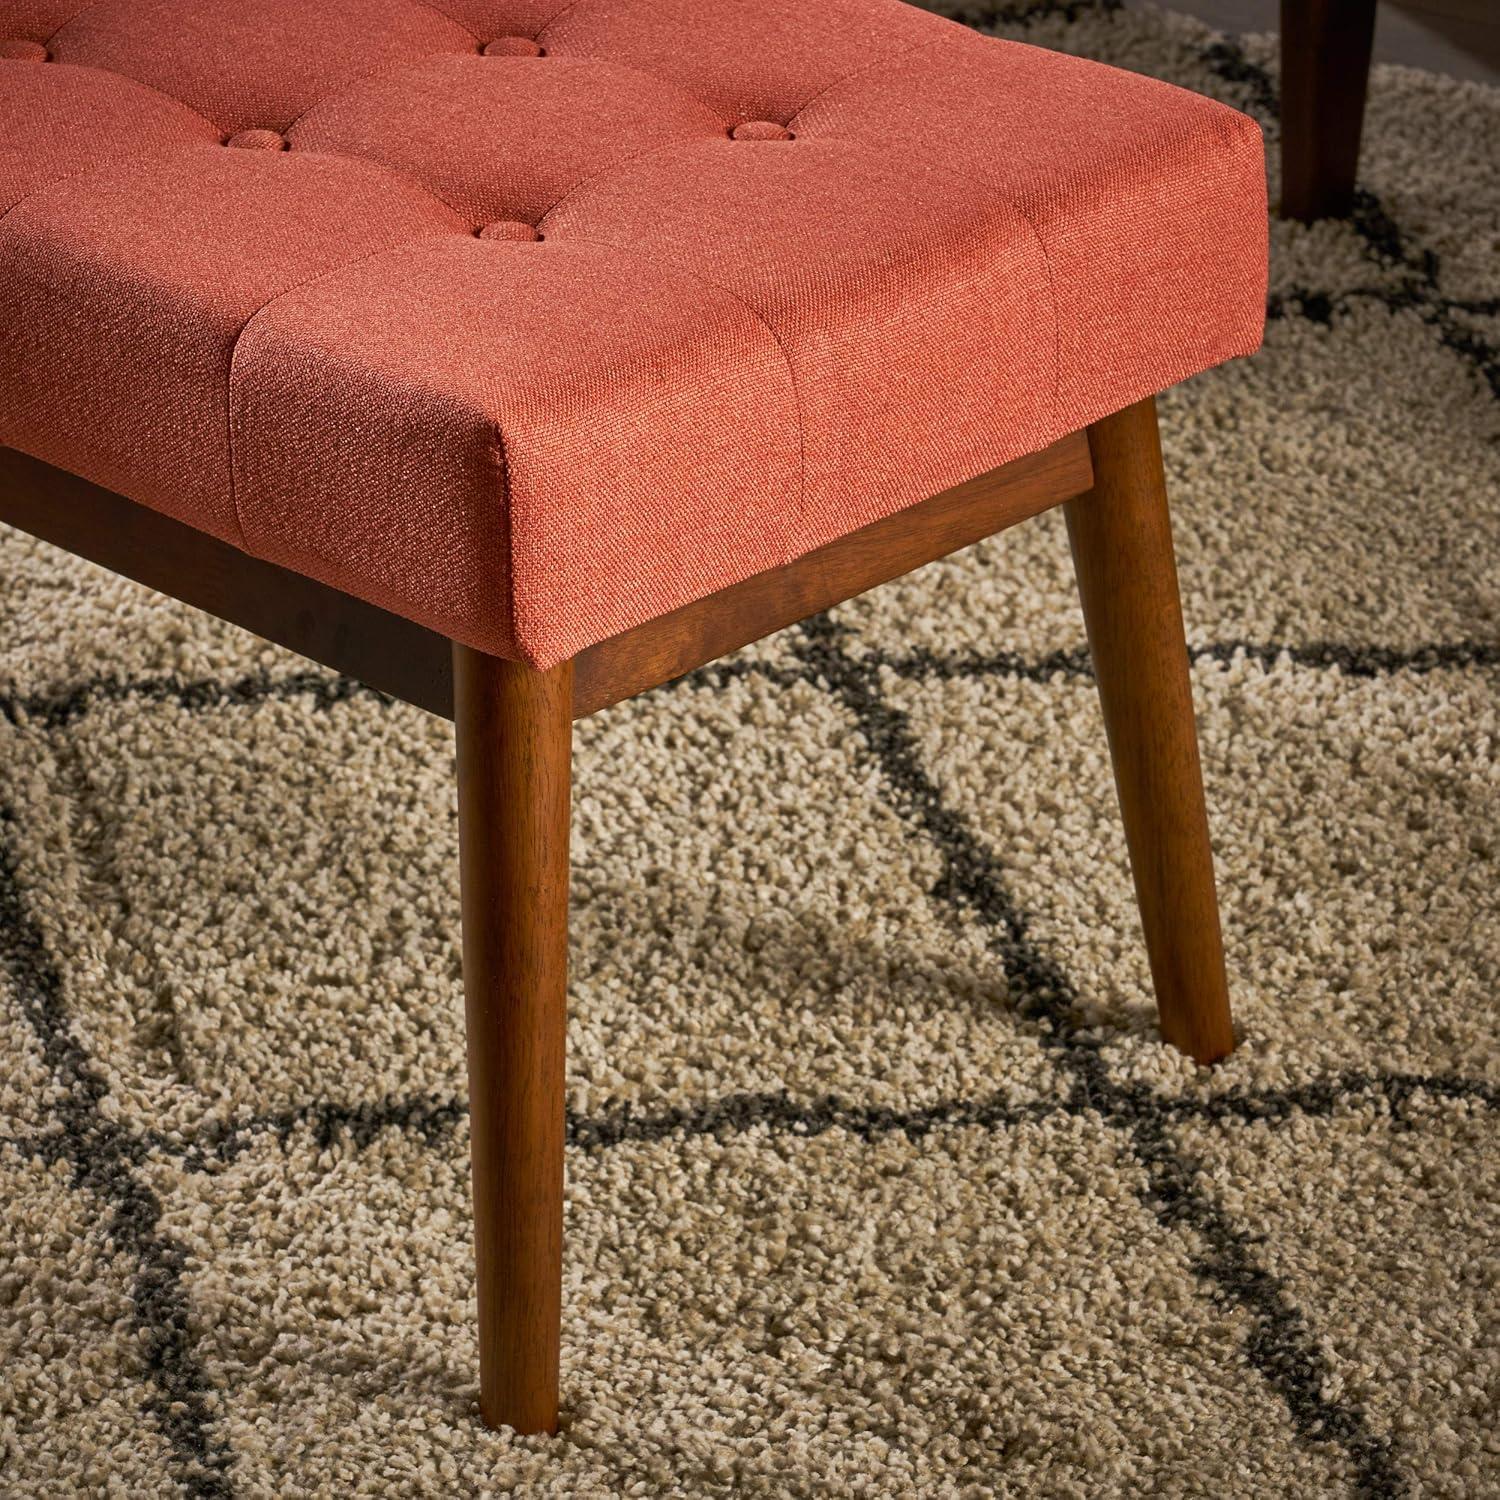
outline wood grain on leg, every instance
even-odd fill
[[[1346,217],[1352,208],[1375,24],[1376,0],[1281,0],[1281,45],[1282,217],[1309,222],[1326,217]]]
[[[463,927],[481,1372],[481,1411],[487,1423],[533,1433],[556,1431],[558,1406],[565,1100],[564,1094],[572,664],[544,672],[455,645],[453,666],[457,740]]]
[[[1103,709],[1164,1037],[1199,1062],[1212,1062],[1232,1051],[1233,1041],[1213,868],[1154,401],[1149,398],[1089,428],[1095,476],[1094,488],[1065,506],[1086,627]]]

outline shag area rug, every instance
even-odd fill
[[[830,1496],[1477,1496],[1498,1493],[1500,726],[1500,94],[1392,67],[1375,72],[1359,209],[1352,223],[1276,227],[1267,348],[1167,396],[1163,417],[1241,1049],[1210,1073],[1160,1044],[1061,518],[1030,524],[580,727],[577,759],[563,1434],[550,1442],[487,1432],[477,1423],[450,729],[9,531],[0,540],[0,1493],[5,1496],[706,1495]],[[1217,36],[1182,17],[1079,3],[1025,5],[964,19],[1171,79],[1253,111],[1276,138],[1275,40]]]

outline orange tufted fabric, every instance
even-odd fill
[[[238,545],[489,651],[545,665],[1006,461],[1259,342],[1265,282],[1265,185],[1258,127],[1230,109],[1157,82],[979,34],[889,0],[32,0],[0,0],[0,439]]]

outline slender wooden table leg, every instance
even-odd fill
[[[1281,0],[1281,49],[1282,217],[1310,222],[1323,217],[1346,217],[1352,207],[1376,16],[1376,0]]]
[[[565,1097],[564,1092],[572,690],[572,662],[545,673],[456,645],[454,656],[463,931],[481,1372],[481,1410],[486,1423],[528,1432],[555,1432],[558,1412]]]
[[[1082,606],[1102,705],[1164,1038],[1200,1062],[1212,1062],[1232,1051],[1233,1040],[1215,884],[1154,401],[1149,398],[1089,427],[1089,441],[1095,469],[1094,488],[1065,505]]]

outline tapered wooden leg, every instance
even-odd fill
[[[1164,1038],[1200,1062],[1212,1062],[1231,1052],[1233,1042],[1215,884],[1154,401],[1148,399],[1093,425],[1088,433],[1095,474],[1094,487],[1065,506],[1082,606],[1102,705]]]
[[[455,645],[454,662],[463,930],[481,1375],[481,1411],[486,1423],[529,1433],[556,1431],[558,1411],[565,1099],[564,1093],[572,663],[544,672]]]
[[[1282,217],[1310,222],[1322,217],[1346,217],[1352,207],[1376,16],[1376,0],[1281,0],[1281,45]]]

